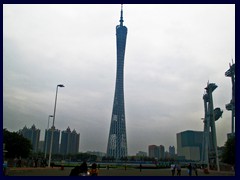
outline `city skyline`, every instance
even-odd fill
[[[48,116],[53,114],[55,91],[56,85],[60,83],[66,85],[58,93],[55,127],[62,130],[69,126],[81,134],[79,151],[90,151],[95,150],[106,152],[107,143],[114,91],[116,68],[116,50],[115,27],[119,20],[119,10],[120,4],[108,5],[88,5],[84,4],[74,5],[47,5],[3,4],[3,127],[11,131],[16,131],[25,126],[30,126],[34,124],[43,132],[47,127]],[[218,146],[223,146],[227,139],[227,133],[231,132],[231,113],[225,109],[225,105],[231,100],[231,80],[223,75],[229,67],[231,60],[235,61],[235,4],[170,5],[158,4],[151,5],[125,4],[124,9],[124,23],[129,30],[125,56],[125,89],[125,107],[128,149],[128,154],[132,155],[139,151],[147,152],[148,144],[163,145],[167,147],[174,145],[176,148],[176,134],[182,131],[189,130],[203,131],[204,103],[202,98],[207,82],[215,83],[219,86],[213,94],[214,107],[219,107],[224,111],[222,117],[216,123],[216,129]],[[41,132],[40,141],[44,138]]]
[[[39,151],[44,153],[49,154],[49,148],[51,132],[51,128],[49,128],[48,131],[48,133],[46,129],[45,128],[44,139],[37,141],[37,139],[34,143],[38,142],[39,143],[38,148]],[[80,133],[77,133],[74,128],[71,132],[70,126],[69,128],[68,126],[67,129],[63,130],[58,129],[54,129],[54,136],[58,136],[58,141],[57,139],[54,141],[58,142],[58,145],[55,144],[55,146],[59,148],[59,153],[62,154],[61,149],[62,143],[60,143],[66,139],[65,135],[63,138],[63,134],[67,133],[68,132],[79,135],[80,137]],[[36,128],[34,124],[32,126],[28,127],[29,126],[24,126],[23,128],[13,132],[19,132],[21,135],[24,130],[24,129],[31,130],[35,128],[35,129],[39,131],[39,134],[41,134],[41,130]],[[171,151],[170,149],[173,148],[175,153],[175,147],[173,144],[171,147],[171,145],[163,152],[167,152],[171,153]],[[95,150],[91,151],[86,151],[86,153],[91,152],[99,152],[96,148]],[[144,152],[140,150],[139,151],[135,153],[137,154],[140,152]],[[161,144],[160,146],[161,146],[165,147],[166,146]],[[40,147],[40,143],[42,143],[42,147]],[[101,152],[101,153],[107,154],[106,153],[106,152]],[[46,141],[48,145],[46,147]],[[148,145],[148,147],[153,145],[153,143],[152,145]],[[78,143],[79,145],[80,141],[80,139]],[[154,145],[155,146],[159,146],[158,145]],[[79,152],[83,153],[80,151],[79,151]],[[68,146],[64,147],[65,148]],[[174,152],[173,154],[175,154]],[[129,156],[131,156],[130,154]],[[56,155],[56,152],[55,153]]]

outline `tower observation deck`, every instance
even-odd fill
[[[126,43],[127,33],[127,27],[123,26],[123,8],[121,5],[121,10],[120,23],[121,24],[116,26],[116,34],[117,56],[117,68],[116,77],[115,92],[112,112],[110,128],[107,149],[107,157],[114,157],[114,159],[119,159],[127,156],[127,143],[126,130],[124,100],[124,60]]]

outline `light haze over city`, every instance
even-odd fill
[[[17,131],[25,126],[29,128],[34,124],[41,132],[40,140],[44,140],[44,132],[47,127],[48,116],[53,114],[56,89],[57,84],[64,84],[65,88],[58,88],[58,94],[55,127],[61,131],[66,130],[68,126],[80,133],[80,152],[91,151],[97,151],[106,152],[113,104],[116,73],[116,35],[115,28],[119,24],[121,4],[91,4],[55,5],[3,4],[3,127],[11,131]],[[203,101],[204,88],[207,86],[207,82],[214,83],[219,87],[213,92],[214,107],[219,107],[224,111],[222,117],[216,123],[217,138],[218,146],[223,146],[227,139],[227,133],[231,133],[231,112],[225,109],[225,105],[231,101],[232,86],[230,78],[224,75],[229,68],[229,63],[235,60],[235,4],[227,4],[187,5],[181,4],[123,4],[123,11],[124,24],[128,29],[124,67],[124,93],[128,155],[134,155],[139,151],[148,151],[148,145],[164,145],[167,151],[169,146],[176,146],[176,133],[187,130],[203,131],[204,106]]]

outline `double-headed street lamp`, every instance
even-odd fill
[[[56,91],[55,101],[54,110],[53,119],[52,128],[52,132],[50,146],[49,158],[48,167],[50,167],[51,159],[52,149],[53,139],[54,129],[54,125],[56,113],[56,107],[57,99],[58,87],[64,87],[64,85],[60,84],[58,86],[57,84]]]
[[[50,117],[53,117],[53,115],[49,115],[48,118],[48,124],[46,134],[45,147],[45,152],[44,159],[46,159],[47,148],[48,142],[48,137],[49,123]]]

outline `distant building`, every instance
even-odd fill
[[[39,141],[38,152],[44,152],[44,141]]]
[[[150,158],[161,159],[165,159],[165,147],[162,145],[158,146],[154,145],[150,145],[148,146],[149,156]]]
[[[202,150],[203,132],[201,131],[194,131],[188,130],[183,132],[177,133],[177,155],[182,158],[183,157],[185,157],[185,160],[190,160],[199,161],[201,158]]]
[[[27,138],[31,143],[32,144],[33,152],[38,152],[39,141],[40,137],[40,129],[36,129],[35,125],[33,124],[31,128],[27,128],[26,125],[23,129],[19,130],[19,133],[23,135],[23,137]]]
[[[136,153],[136,156],[139,157],[147,157],[147,152],[139,151],[140,152]]]
[[[158,150],[158,159],[163,159],[161,160],[165,159],[165,147],[162,145],[161,144],[158,148],[159,152]]]
[[[102,152],[94,151],[87,151],[86,153],[97,156],[96,162],[97,161],[101,161],[102,159],[102,158],[106,156],[106,153]]]
[[[104,157],[105,155],[106,157],[106,153],[102,152],[94,151],[87,151],[86,153],[93,155],[95,155],[100,158]]]
[[[170,153],[167,151],[165,151],[165,159],[168,159],[166,160],[171,159]]]
[[[64,131],[62,131],[61,136],[61,142],[60,149],[60,153],[64,155],[71,154],[76,154],[80,151],[79,150],[80,134],[77,134],[75,130],[72,131],[72,133],[69,127]]]
[[[148,148],[148,153],[150,158],[154,158],[158,159],[158,157],[159,151],[158,146],[154,145],[149,145]]]
[[[175,147],[173,146],[169,146],[169,157],[171,158],[175,158]]]
[[[55,127],[52,127],[51,129],[45,130],[44,149],[44,153],[46,149],[48,151],[46,151],[48,155],[49,153],[51,140],[52,134],[52,128],[53,128],[53,139],[52,150],[52,154],[58,154],[59,152],[59,144],[60,134],[60,130],[56,129],[55,128]]]

